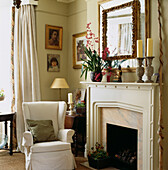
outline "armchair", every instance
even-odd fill
[[[24,102],[23,105],[23,112],[25,124],[25,131],[23,135],[23,139],[22,144],[24,147],[25,156],[26,162],[26,170],[73,170],[76,164],[75,163],[74,157],[71,151],[71,143],[73,142],[72,137],[74,133],[74,130],[68,129],[64,129],[64,122],[65,118],[66,110],[67,107],[65,102]],[[27,128],[26,119],[37,120],[52,120],[53,124],[54,132],[55,135],[57,140],[55,141],[47,142],[33,143],[33,137],[30,131],[27,130]]]

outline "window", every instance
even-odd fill
[[[1,6],[0,7],[0,26],[1,24],[0,31],[0,89],[2,89],[3,88],[5,92],[5,99],[4,101],[0,101],[0,112],[7,112],[11,110],[11,101],[12,97],[11,82],[11,69],[10,71],[11,63],[11,10],[11,6],[7,3]]]

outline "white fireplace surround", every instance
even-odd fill
[[[142,128],[142,159],[143,164],[141,169],[139,165],[137,170],[153,170],[158,169],[158,147],[159,149],[157,141],[158,139],[157,131],[158,127],[159,97],[159,89],[157,83],[110,83],[102,82],[98,83],[92,82],[80,82],[83,84],[87,85],[87,132],[86,155],[92,146],[94,146],[96,142],[101,142],[101,133],[100,135],[101,129],[100,117],[101,113],[101,108],[119,108],[128,110],[140,113],[143,117]]]

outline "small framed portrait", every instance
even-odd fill
[[[47,54],[47,71],[50,72],[59,72],[60,70],[60,55],[58,54]]]
[[[73,91],[73,101],[75,105],[78,103],[82,102],[80,101],[85,101],[85,96],[86,98],[85,94],[86,96],[86,89],[80,88],[76,89]]]
[[[76,69],[80,69],[82,66],[83,61],[80,59],[84,59],[84,61],[87,57],[84,51],[84,47],[85,47],[87,43],[86,34],[88,33],[84,32],[83,33],[75,34],[73,36],[73,68]]]
[[[45,38],[45,48],[48,49],[62,50],[62,41],[63,33],[63,29],[62,27],[54,26],[46,25]]]

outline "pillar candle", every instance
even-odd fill
[[[147,41],[147,57],[149,57],[153,56],[153,39],[152,38],[148,38]]]
[[[138,57],[141,58],[143,57],[143,51],[142,40],[137,40],[137,59]]]
[[[68,93],[68,103],[73,103],[72,97],[72,93]]]

